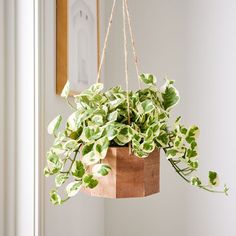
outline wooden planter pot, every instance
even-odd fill
[[[102,163],[109,164],[113,170],[108,174],[110,175],[100,178],[99,179],[99,183],[97,187],[93,189],[87,189],[83,191],[87,193],[92,196],[108,198],[126,198],[143,197],[154,194],[159,192],[160,186],[159,180],[160,170],[160,151],[157,149],[152,152],[147,158],[141,159],[133,155],[129,155],[129,147],[112,147],[108,149],[106,158],[104,159]]]

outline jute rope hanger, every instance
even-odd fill
[[[129,126],[131,122],[130,117],[130,109],[129,92],[128,75],[128,61],[127,44],[126,26],[126,13],[125,8],[126,6],[125,1],[127,0],[123,0],[123,25],[124,43],[124,53],[125,71],[126,89],[127,108],[128,122]],[[129,141],[129,155],[131,155],[131,144]]]
[[[138,64],[138,59],[136,50],[134,37],[132,28],[131,23],[130,15],[128,5],[127,0],[125,0],[125,5],[126,11],[128,22],[129,29],[131,41],[133,52],[134,62],[137,76],[138,80],[139,89],[141,88],[141,84],[139,79],[140,73],[139,67]]]
[[[124,58],[126,89],[127,110],[128,122],[129,126],[131,124],[130,113],[129,89],[128,68],[128,60],[127,43],[126,22],[128,18],[128,24],[129,28],[130,36],[133,52],[134,62],[136,70],[139,89],[141,88],[139,77],[139,72],[137,55],[135,45],[131,23],[127,0],[122,0],[123,20],[123,27],[124,47]],[[113,20],[114,12],[117,1],[118,0],[114,0],[113,3],[111,13],[107,30],[105,38],[104,46],[102,52],[101,61],[99,67],[97,78],[97,83],[99,83],[101,79],[101,72],[105,57],[107,48],[108,41]],[[129,153],[131,156],[131,144],[129,141]]]
[[[125,23],[126,21],[126,16],[127,16],[128,25],[129,29],[130,37],[132,48],[134,60],[135,67],[137,76],[139,89],[141,88],[141,86],[139,78],[140,73],[139,72],[138,59],[136,50],[135,45],[134,37],[131,24],[131,19],[128,6],[127,0],[123,0],[123,17],[124,19],[124,14],[126,15],[125,17]],[[101,74],[102,68],[106,54],[107,46],[110,33],[111,27],[113,21],[114,11],[116,6],[117,0],[114,0],[113,3],[111,13],[107,30],[104,42],[104,45],[101,56],[101,60],[99,66],[96,83],[97,82],[98,84],[101,80]],[[123,23],[123,28],[126,27],[126,22],[124,25]],[[123,32],[126,34],[126,31]]]
[[[123,26],[124,48],[124,58],[125,74],[126,88],[126,92],[127,98],[126,96],[127,102],[127,107],[128,121],[129,126],[130,124],[130,110],[129,95],[129,91],[128,74],[128,58],[127,47],[127,43],[126,26],[126,19],[125,4],[125,0],[123,0]]]
[[[99,83],[101,78],[100,79],[101,75],[101,72],[103,64],[105,57],[107,46],[109,36],[112,23],[113,19],[114,12],[117,0],[114,0],[113,3],[110,17],[108,26],[105,38],[104,45],[102,52],[101,59],[99,67],[97,77],[97,81],[95,82]]]

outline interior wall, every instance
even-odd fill
[[[232,0],[228,0],[224,1],[220,0],[216,1],[212,0],[191,1],[188,5],[188,30],[187,59],[186,68],[187,68],[185,89],[187,92],[187,99],[184,105],[186,108],[185,116],[187,122],[193,121],[199,124],[201,128],[200,139],[200,148],[199,148],[202,167],[200,173],[203,177],[206,171],[211,168],[217,170],[221,175],[221,184],[227,183],[230,188],[229,197],[214,195],[195,190],[187,193],[188,200],[189,199],[194,199],[194,203],[190,200],[187,201],[188,213],[192,217],[187,220],[187,224],[194,225],[197,230],[193,235],[214,235],[218,236],[225,235],[236,236],[236,226],[234,220],[236,216],[236,207],[235,200],[236,190],[235,186],[236,178],[236,173],[233,166],[236,164],[234,149],[235,145],[236,131],[234,124],[236,117],[236,111],[235,107],[236,95],[235,91],[236,83],[236,68],[235,66],[236,56],[235,52],[236,30],[235,24],[236,20],[236,2]],[[191,230],[189,226],[186,235],[190,234]]]
[[[69,235],[100,236],[104,236],[104,199],[99,199],[91,198],[81,193],[76,196],[62,206],[53,206],[49,201],[49,191],[54,185],[53,179],[45,179],[44,198],[44,236],[49,236],[56,235],[60,236]],[[44,42],[45,46],[44,55],[45,62],[44,60],[45,73],[44,77],[45,81],[44,96],[44,113],[45,127],[57,114],[61,114],[64,117],[68,117],[70,110],[61,97],[55,94],[55,85],[55,54],[56,56],[55,47],[55,0],[46,0],[44,8],[45,19]],[[46,133],[44,134],[45,142],[45,152],[51,146],[53,139]],[[41,157],[45,159],[45,156]]]
[[[34,1],[28,0],[18,0],[16,6],[16,39],[16,88],[16,115],[15,125],[16,151],[12,156],[12,157],[16,156],[16,169],[15,167],[16,175],[16,223],[16,236],[29,236],[34,234],[34,188],[34,173],[35,175],[34,167],[35,143],[33,138],[35,134],[35,109],[34,98],[35,94],[34,89],[34,30]],[[13,139],[10,135],[8,139]]]
[[[5,236],[22,235],[26,236],[34,234],[34,163],[34,132],[35,128],[34,119],[34,58],[34,14],[33,7],[34,1],[18,1],[10,0],[8,1],[0,1],[0,15],[1,19],[0,40],[1,53],[0,58],[0,72],[1,76],[0,83],[1,102],[0,115],[1,137],[0,160],[1,178],[0,182],[1,194],[1,207],[0,214],[3,218],[0,219],[0,235]]]
[[[105,231],[107,236],[141,236],[146,235],[150,236],[163,235],[167,236],[178,235],[206,236],[211,235],[219,236],[226,235],[232,236],[236,234],[235,215],[236,209],[235,198],[235,188],[236,173],[233,168],[236,163],[234,152],[236,129],[234,125],[236,113],[234,102],[236,98],[235,88],[236,84],[235,78],[236,74],[235,64],[236,58],[235,50],[236,32],[235,24],[236,20],[236,2],[232,0],[201,0],[197,1],[191,0],[156,0],[142,1],[129,0],[130,9],[132,16],[137,48],[142,72],[157,74],[159,86],[163,81],[164,76],[174,79],[181,95],[181,101],[173,114],[177,115],[182,114],[184,123],[188,125],[195,123],[200,125],[201,131],[200,140],[199,155],[201,166],[199,175],[207,181],[207,170],[212,169],[218,171],[222,176],[222,184],[227,183],[231,188],[229,198],[222,195],[205,192],[188,185],[179,178],[163,156],[161,160],[161,192],[156,195],[142,199],[112,200],[105,200]],[[122,28],[121,5],[119,11],[115,16],[111,39],[107,55],[109,63],[106,68],[106,86],[110,87],[119,84],[124,85],[124,75],[122,45]],[[137,88],[137,83],[132,65],[130,62],[130,88]],[[112,1],[107,0],[106,21],[108,21]]]
[[[4,218],[5,211],[4,206],[4,163],[5,165],[4,156],[4,135],[5,119],[4,115],[5,105],[5,96],[4,92],[5,84],[3,79],[0,79],[0,210],[1,208],[0,215],[0,235],[4,235],[4,223],[5,225]],[[3,1],[0,1],[0,51],[2,52],[0,56],[0,78],[3,78],[5,74],[4,72],[5,62],[4,63],[5,55],[4,46],[5,42],[4,35],[5,28],[4,21],[4,10],[5,6]]]

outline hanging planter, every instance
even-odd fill
[[[227,193],[228,189],[226,185],[222,191],[212,188],[218,186],[218,174],[214,171],[209,171],[208,178],[208,184],[204,184],[195,174],[198,168],[197,149],[197,137],[200,129],[194,125],[187,128],[180,124],[180,117],[170,126],[171,111],[179,101],[179,94],[174,85],[174,81],[166,80],[163,86],[157,87],[157,79],[151,74],[139,74],[137,59],[127,3],[127,0],[123,0],[124,51],[125,57],[125,75],[126,87],[124,91],[119,85],[103,92],[103,84],[99,83],[102,66],[104,60],[106,48],[114,11],[116,0],[114,0],[112,11],[106,36],[96,83],[78,95],[74,96],[74,104],[68,98],[70,87],[68,82],[61,94],[73,111],[71,115],[66,119],[66,127],[60,130],[62,118],[59,114],[48,126],[48,133],[54,135],[55,139],[53,144],[47,154],[47,165],[44,171],[45,176],[55,176],[55,187],[50,193],[52,204],[59,205],[76,195],[81,190],[93,196],[115,198],[143,197],[159,192],[160,154],[159,150],[163,150],[169,162],[179,176],[183,178],[187,183],[210,192]],[[139,87],[138,91],[130,91],[128,85],[126,21],[129,27]],[[142,88],[140,82],[144,84],[146,88]]]
[[[143,197],[151,195],[159,192],[160,183],[159,173],[160,175],[160,153],[158,149],[156,149],[152,152],[151,152],[147,158],[139,158],[134,155],[129,153],[129,147],[109,147],[105,158],[100,165],[96,166],[99,172],[101,166],[107,166],[108,170],[112,170],[108,178],[100,178],[99,183],[97,187],[92,189],[86,188],[85,192],[92,196],[110,198],[126,198]],[[93,173],[93,167],[92,170]]]

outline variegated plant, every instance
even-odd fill
[[[62,97],[64,97],[73,111],[71,115],[66,119],[66,124],[64,128],[60,129],[62,118],[59,114],[48,126],[48,133],[54,135],[55,139],[53,144],[47,154],[47,166],[44,171],[45,176],[55,176],[55,188],[51,192],[51,202],[56,205],[61,204],[71,197],[76,195],[82,187],[93,188],[99,184],[99,178],[106,176],[112,170],[108,165],[104,165],[101,161],[105,158],[109,146],[124,146],[130,144],[132,152],[139,158],[147,158],[150,153],[156,148],[162,149],[165,153],[168,160],[178,174],[187,182],[202,189],[212,192],[218,192],[227,194],[228,188],[225,186],[223,191],[218,191],[213,188],[218,186],[218,174],[213,171],[208,171],[209,182],[205,185],[194,173],[198,169],[197,148],[197,143],[196,139],[200,130],[196,125],[187,128],[180,124],[180,116],[173,125],[169,125],[169,121],[171,109],[179,102],[179,95],[174,85],[173,81],[166,80],[165,84],[159,89],[156,85],[156,78],[150,74],[143,74],[139,77],[146,85],[146,87],[135,92],[131,91],[128,93],[118,86],[103,92],[103,84],[97,83],[92,86],[78,95],[74,96],[74,103],[72,104],[68,98],[69,90],[69,83],[67,83],[62,93]],[[66,184],[65,191],[59,192],[59,188]],[[130,100],[128,105],[127,96]],[[128,123],[128,116],[130,120]]]

